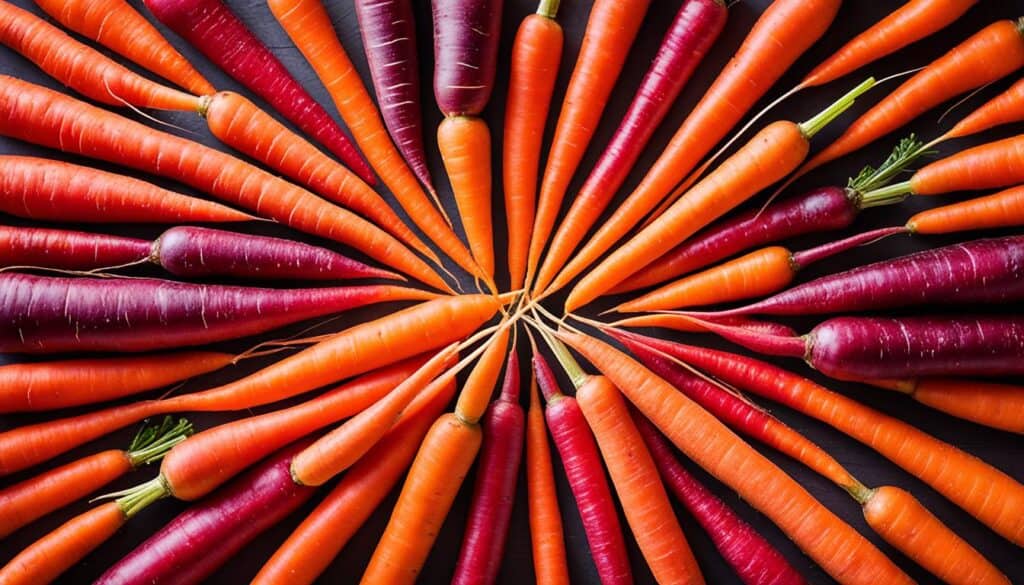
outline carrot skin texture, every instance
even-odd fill
[[[725,4],[718,0],[686,0],[680,7],[663,39],[656,55],[619,126],[585,181],[552,240],[551,247],[538,274],[536,288],[541,291],[549,284],[580,241],[570,233],[582,215],[582,225],[590,226],[621,186],[652,136],[691,77],[724,28],[728,12]]]
[[[35,227],[0,226],[0,266],[21,266],[46,267],[73,270],[87,270],[130,263],[145,259],[149,254],[150,243],[145,240],[84,232]]]
[[[855,201],[845,189],[830,186],[811,190],[801,195],[784,199],[761,210],[751,210],[714,224],[674,248],[614,288],[609,292],[620,293],[636,290],[687,274],[751,248],[802,235],[842,229],[851,226],[859,211]]]
[[[917,234],[944,234],[970,230],[1020,226],[1024,224],[1024,186],[1012,188],[990,195],[932,208],[918,213],[911,217],[906,224],[908,231]]]
[[[34,3],[66,27],[126,57],[144,68],[165,78],[199,96],[210,95],[216,90],[152,25],[125,0],[97,0],[83,3],[60,0],[39,0]]]
[[[19,363],[0,366],[0,413],[47,411],[100,402],[158,388],[219,369],[231,363],[234,358],[231,354],[200,351],[189,351],[163,354],[106,358],[61,360],[38,363]]]
[[[236,222],[254,219],[252,216],[216,203],[173,192],[141,180],[59,161],[32,157],[12,156],[0,156],[0,211],[23,218],[94,223],[172,223],[195,222]]]
[[[1019,135],[973,147],[931,163],[915,172],[910,181],[910,188],[914,195],[934,195],[966,190],[979,190],[1012,186],[1024,183],[1024,136]]]
[[[476,117],[455,116],[444,118],[438,129],[438,143],[469,245],[474,258],[486,277],[494,277],[494,251],[491,203],[491,136],[486,122]]]
[[[290,458],[307,443],[302,441],[277,453],[206,500],[193,505],[125,556],[97,579],[96,584],[147,584],[172,583],[176,585],[199,584],[257,536],[290,514],[313,495],[315,488],[301,486],[293,482],[289,473]]]
[[[470,506],[470,511],[452,583],[462,585],[494,583],[501,565],[516,492],[516,486],[523,449],[525,416],[518,402],[519,390],[519,361],[514,349],[509,357],[501,395],[488,409],[481,423],[483,435],[477,474]]]
[[[622,319],[612,324],[617,327],[657,327],[691,333],[705,332],[710,331],[693,318],[679,314],[657,313],[659,314],[641,315]],[[787,325],[765,321],[760,321],[744,317],[715,317],[714,322],[720,324],[775,336],[789,336],[794,337],[798,335],[796,331]]]
[[[797,570],[765,539],[753,528],[688,472],[676,458],[672,449],[653,424],[634,409],[632,413],[633,419],[667,487],[698,522],[711,539],[719,552],[745,585],[801,585],[807,583]]]
[[[944,138],[958,138],[976,134],[994,127],[1024,120],[1024,78],[1013,84],[1009,89],[992,99],[959,122],[948,132],[944,136]]]
[[[507,260],[511,280],[510,290],[523,288],[527,267],[527,258],[536,210],[538,175],[545,127],[555,86],[564,43],[563,30],[554,18],[535,13],[527,16],[520,25],[513,43],[508,85],[509,90],[505,105],[505,119],[503,135],[503,179],[505,207],[508,223],[508,249]]]
[[[435,68],[433,82],[435,98],[440,109],[446,116],[457,115],[479,115],[488,103],[493,87],[497,64],[497,56],[503,0],[438,0],[431,3],[433,16],[434,34]]]
[[[1019,386],[950,378],[926,378],[910,381],[911,387],[907,392],[918,402],[960,418],[980,424],[1018,434],[1024,434],[1024,388]]]
[[[38,353],[69,351],[140,351],[202,344],[250,335],[302,320],[379,302],[429,299],[432,295],[423,291],[386,286],[348,287],[285,290],[181,283],[154,279],[117,280],[109,279],[50,278],[15,273],[0,274],[0,319],[12,326],[0,335],[0,351]]]
[[[375,179],[369,167],[332,118],[303,88],[272,53],[221,0],[145,0],[145,4],[155,17],[201,52],[216,65],[268,103],[305,133],[313,137],[335,155],[350,169],[370,185],[375,184]]]

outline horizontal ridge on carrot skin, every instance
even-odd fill
[[[164,176],[184,183],[218,198],[252,209],[261,216],[279,221],[291,227],[349,245],[384,263],[443,290],[448,286],[434,271],[393,237],[364,219],[305,190],[230,155],[188,140],[154,129],[62,94],[9,76],[0,76],[0,134],[30,142]]]

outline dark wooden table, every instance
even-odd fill
[[[910,490],[932,511],[1016,581],[1024,583],[1024,554],[939,495],[871,450],[823,424],[778,406],[768,405],[773,413],[826,448],[867,485],[897,485]],[[972,453],[1024,482],[1024,438],[951,418],[898,395],[827,380],[828,385]],[[780,106],[771,118],[804,120],[868,75],[883,76],[923,66],[992,21],[1024,15],[1024,0],[983,0],[959,22],[934,36],[843,80],[801,94]],[[740,43],[769,0],[745,0],[734,4],[725,32],[670,113],[626,185],[633,186]],[[680,1],[654,0],[581,171],[588,171],[621,118]],[[906,129],[803,178],[794,188],[843,183],[865,164],[881,162],[897,139],[910,130],[928,138],[1017,79],[1016,75],[983,91],[941,123],[942,107],[914,122]],[[163,500],[138,516],[110,541],[63,577],[61,583],[87,583],[187,506],[180,502]],[[893,0],[848,0],[827,35],[796,65],[763,103],[773,99],[838,47],[901,3]],[[840,490],[793,461],[765,448],[761,449],[830,508],[881,547],[912,576],[924,584],[937,581],[879,539],[865,524],[857,505]],[[325,90],[260,0],[228,1],[318,100],[333,110]],[[429,1],[417,0],[426,142],[436,184],[453,214],[454,208],[432,134],[440,120],[431,91],[431,47]],[[389,516],[396,493],[392,493],[324,575],[322,583],[356,583]],[[246,583],[313,505],[314,501],[254,542],[210,579],[211,583]],[[951,237],[894,238],[860,249],[806,270],[804,279],[892,256],[972,238],[974,234]],[[471,482],[466,482],[423,571],[423,583],[441,583],[450,579],[460,545]],[[512,585],[533,581],[524,484],[521,480],[500,582]],[[780,549],[814,584],[831,581],[772,524],[699,469],[697,474]],[[485,111],[496,143],[500,144],[509,50],[516,26],[535,6],[535,0],[506,0],[499,75],[491,106]],[[559,470],[559,492],[574,583],[595,583],[586,543],[569,491]],[[564,0],[559,20],[567,32],[559,89],[568,81],[585,27],[590,1]],[[722,584],[739,582],[680,506],[680,519],[708,582]],[[90,505],[80,501],[23,529],[0,544],[0,562],[5,562],[20,549]],[[344,44],[366,81],[369,77],[350,0],[329,0],[327,4]],[[901,223],[916,211],[936,203],[931,198],[866,212],[848,233]],[[0,47],[0,72],[58,89],[59,85],[15,53]],[[237,90],[239,86],[162,27],[168,38],[219,88]],[[65,463],[102,449],[126,446],[135,429],[126,429],[75,450],[47,466]],[[181,391],[199,390],[240,376],[270,362],[254,360],[188,383]],[[1,138],[0,153],[45,156],[109,168],[115,168]],[[843,125],[880,98],[892,84],[866,95],[853,111],[814,140],[819,148],[837,135]],[[158,236],[162,227],[145,225],[85,226],[68,224],[61,227],[147,237]],[[190,131],[189,137],[219,148],[195,116],[158,114],[160,118]],[[942,146],[942,154],[1020,132],[1021,124]],[[294,238],[328,246],[332,244],[276,226],[253,224],[242,226],[248,231]],[[349,313],[329,326],[335,328],[381,314],[394,307],[378,307]],[[191,415],[200,430],[235,418],[241,413]],[[633,542],[629,541],[637,583],[654,582]],[[151,477],[155,469],[144,469],[109,485],[111,490],[129,487]],[[0,417],[0,430],[56,416],[10,416]],[[832,239],[828,234],[791,242],[796,250]],[[1018,314],[1022,306],[964,308]],[[500,205],[496,205],[496,240],[505,237]],[[796,361],[785,361],[784,366],[822,380]],[[36,469],[0,480],[0,486],[37,474]],[[814,326],[815,319],[788,320],[800,331]],[[233,351],[250,346],[252,339],[219,345]],[[720,347],[729,346],[702,335],[691,340]],[[181,185],[148,177],[151,181],[187,192]],[[500,178],[500,154],[494,153],[495,177]],[[16,4],[38,12],[29,0],[14,0]],[[0,221],[19,225],[24,221],[0,215]],[[16,356],[0,356],[0,363],[15,361]],[[609,303],[602,302],[589,309],[595,312]],[[586,177],[579,172],[574,189]],[[504,246],[497,245],[500,266]],[[945,203],[959,196],[938,198]]]

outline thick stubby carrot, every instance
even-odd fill
[[[909,232],[922,234],[946,234],[972,230],[1024,226],[1024,186],[1018,186],[994,194],[931,208],[917,213],[905,223]]]
[[[1005,20],[990,25],[966,40],[908,80],[850,125],[840,137],[805,163],[795,174],[792,180],[824,164],[853,152],[896,130],[936,106],[956,96],[1000,79],[1024,66],[1024,37],[1021,28],[1024,23]]]
[[[1019,434],[1024,434],[1024,387],[1020,386],[954,378],[925,378],[905,380],[870,380],[864,382],[870,385],[907,394],[916,401],[948,414],[983,425]]]
[[[0,76],[0,134],[61,150],[115,163],[175,179],[220,198],[254,210],[258,214],[298,229],[350,245],[374,258],[436,287],[447,289],[447,285],[434,271],[391,236],[354,214],[331,204],[298,187],[229,155],[194,142],[159,131],[45,88],[7,76]]]
[[[147,70],[167,79],[197,95],[209,95],[217,90],[164,38],[154,26],[124,0],[101,0],[79,1],[55,0],[33,0],[36,4],[48,14],[66,27],[133,61]]]
[[[311,585],[328,566],[385,498],[411,463],[426,433],[455,393],[454,380],[445,385],[444,390],[436,396],[415,416],[399,423],[369,452],[344,475],[338,484],[292,533],[265,564],[253,580],[252,585],[277,585],[281,583],[296,585]]]
[[[798,88],[816,87],[831,82],[922,39],[926,38],[953,23],[976,4],[979,0],[910,0],[884,18],[848,42],[831,56],[816,67],[798,84]]]
[[[437,141],[470,248],[474,258],[488,279],[492,279],[494,274],[494,248],[491,211],[491,136],[486,122],[477,116],[447,116],[437,130]]]
[[[803,551],[836,580],[842,583],[911,583],[911,579],[867,540],[816,500],[802,487],[772,463],[725,427],[722,423],[637,362],[604,342],[582,334],[560,331],[558,337],[578,351],[608,377],[664,433],[690,458],[728,485],[780,527]]]
[[[559,0],[541,0],[536,13],[527,16],[518,29],[512,48],[503,135],[503,180],[505,207],[508,225],[508,247],[507,260],[512,290],[523,288],[527,267],[527,257],[535,217],[538,175],[544,132],[556,81],[564,42],[564,33],[555,18]]]
[[[634,226],[684,179],[704,156],[727,134],[800,56],[825,33],[838,11],[842,0],[776,0],[760,17],[732,59],[677,131],[641,183],[563,270],[548,289],[561,288],[608,249]],[[600,212],[578,223],[577,241],[581,241],[598,216]]]
[[[590,376],[577,391],[577,401],[596,438],[632,532],[653,575],[659,583],[704,583],[700,570],[677,520],[653,460],[632,420],[626,403],[618,389],[605,376]]]
[[[27,58],[52,77],[91,99],[108,105],[122,106],[126,103],[139,107],[169,110],[196,111],[201,98],[156,83],[125,68],[90,47],[79,42],[44,20],[6,1],[0,1],[0,42]]]
[[[184,411],[239,410],[280,400],[423,353],[469,335],[498,311],[499,303],[494,297],[483,295],[462,295],[432,301],[400,311],[330,336],[327,340],[278,362],[245,378],[205,391],[157,401],[139,402],[70,418],[23,426],[0,434],[0,477],[46,460],[79,445],[155,414]]]
[[[649,6],[651,0],[635,0],[629,3],[616,0],[596,0],[592,6],[572,76],[566,89],[542,179],[528,257],[528,281],[535,272],[556,220],[567,189],[599,124],[600,119]]]
[[[123,357],[87,358],[0,365],[0,413],[45,411],[100,402],[151,390],[222,368],[232,362],[234,356],[223,353],[200,351],[170,353]]]
[[[530,407],[527,415],[526,436],[526,474],[530,532],[533,554],[534,574],[538,585],[566,585],[570,584],[563,527],[558,504],[554,474],[543,411],[540,400],[536,377],[531,368],[530,393]]]
[[[475,273],[478,269],[469,252],[452,230],[439,210],[431,203],[416,177],[392,142],[375,104],[335,33],[330,17],[320,0],[268,0],[268,4],[275,17],[310,64],[330,94],[334,103],[350,131],[369,162],[415,224],[449,257],[466,270]]]
[[[0,211],[24,218],[85,223],[176,223],[199,222],[237,222],[256,219],[252,216],[216,203],[180,194],[138,179],[59,161],[32,157],[12,156],[0,156]]]
[[[1019,545],[1024,544],[1024,524],[1019,523],[1024,507],[1024,487],[1014,479],[983,461],[927,434],[910,425],[829,390],[795,374],[761,361],[724,352],[650,339],[652,345],[737,387],[784,404],[826,423],[869,446],[930,486],[1005,538]]]
[[[214,95],[205,97],[199,110],[213,135],[223,142],[307,187],[323,197],[359,214],[429,258],[436,262],[438,257],[406,225],[382,197],[354,173],[337,162],[299,135],[294,133],[243,96],[233,92],[220,92]]]
[[[942,136],[941,140],[964,137],[969,136],[1002,125],[1024,120],[1024,78],[1013,84],[1009,89],[989,101],[959,122],[949,131]]]

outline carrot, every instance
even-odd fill
[[[0,76],[0,134],[34,143],[123,165],[175,179],[222,199],[253,209],[259,214],[298,229],[351,245],[370,256],[437,287],[447,288],[442,279],[396,240],[368,222],[343,209],[325,202],[306,191],[229,155],[182,138],[158,131],[45,88],[6,76]],[[249,136],[254,141],[261,140],[260,136]]]
[[[648,315],[640,315],[619,320],[610,325],[618,327],[656,327],[685,332],[704,332],[709,331],[697,321],[685,315],[666,313],[657,313]],[[741,316],[729,317],[715,318],[715,322],[734,327],[739,327],[778,336],[795,336],[796,332],[791,327],[772,322],[755,320]]]
[[[507,260],[512,290],[523,288],[526,274],[527,258],[536,210],[537,181],[544,131],[556,82],[564,41],[562,28],[555,19],[560,0],[541,0],[535,13],[528,15],[519,26],[512,49],[503,135],[503,177],[505,208],[508,226],[508,247]]]
[[[0,413],[45,411],[100,402],[151,390],[219,369],[231,363],[234,358],[231,354],[203,351],[180,352],[123,357],[85,358],[0,365]]]
[[[650,343],[663,351],[711,373],[725,382],[784,404],[826,423],[869,446],[930,486],[1005,538],[1019,545],[1024,544],[1024,528],[1019,521],[1024,503],[1024,487],[1007,475],[977,458],[931,436],[906,423],[878,412],[794,374],[761,361],[724,352],[675,344],[651,339]]]
[[[926,38],[953,23],[976,4],[979,0],[910,0],[877,23],[848,42],[831,56],[816,67],[797,85],[798,89],[820,86],[840,78],[922,39]]]
[[[578,333],[559,331],[558,337],[578,351],[627,394],[628,398],[689,457],[737,492],[776,524],[807,554],[837,581],[844,583],[911,583],[910,579],[869,542],[826,508],[781,470],[729,430],[719,421],[634,360],[604,342]]]
[[[55,160],[20,156],[0,156],[0,211],[20,217],[33,219],[95,223],[172,223],[195,222],[237,222],[251,220],[255,217],[219,204],[177,193],[141,180]]]
[[[528,255],[527,282],[532,279],[557,217],[568,186],[580,163],[594,133],[649,6],[651,0],[636,0],[632,2],[621,2],[617,0],[596,0],[592,5],[574,70],[565,94],[542,179]]]
[[[917,213],[907,221],[906,226],[910,232],[921,234],[945,234],[971,230],[1024,226],[1024,186],[1018,186],[990,195],[932,208]]]
[[[0,42],[27,58],[48,74],[91,99],[110,105],[120,106],[126,103],[140,107],[170,110],[196,111],[201,98],[153,82],[121,66],[95,50],[77,41],[59,29],[33,14],[5,1],[0,1]]]
[[[526,475],[529,512],[529,520],[535,578],[538,585],[568,585],[570,581],[562,521],[560,516],[554,476],[545,423],[537,385],[537,379],[531,368],[530,393],[530,403],[526,426]]]
[[[108,450],[86,457],[0,490],[0,507],[5,511],[0,520],[0,538],[4,538],[20,528],[91,493],[121,476],[144,465],[160,460],[168,450],[188,437],[192,432],[192,425],[184,419],[176,421],[167,416],[160,425],[146,425],[136,434],[127,450]]]
[[[822,36],[833,20],[841,4],[840,0],[779,0],[772,3],[757,21],[732,59],[679,128],[641,183],[626,199],[609,219],[554,280],[549,290],[561,288],[606,251],[663,199],[729,131],[803,53]],[[595,208],[593,215],[571,225],[576,228],[566,235],[577,241],[569,249],[575,248],[598,218],[601,210]]]
[[[33,0],[41,9],[66,27],[100,44],[140,65],[145,69],[171,81],[197,95],[209,95],[217,90],[140,14],[126,0],[92,0],[88,1],[46,0]]]
[[[453,379],[415,416],[399,423],[357,463],[347,471],[338,484],[295,530],[264,565],[252,581],[253,585],[274,585],[285,582],[295,585],[304,585],[313,583],[385,498],[412,461],[419,446],[431,425],[454,395],[455,385]]]
[[[1024,78],[1013,84],[1009,89],[992,99],[959,122],[938,140],[943,140],[968,136],[1002,125],[1024,120]]]
[[[694,233],[766,187],[784,177],[803,161],[809,150],[809,139],[848,108],[858,96],[872,87],[875,80],[868,79],[810,120],[800,124],[780,120],[762,129],[749,142],[693,187],[666,211],[659,221],[651,224],[606,258],[575,286],[565,302],[566,311],[570,311],[596,298]],[[562,279],[574,271],[568,267],[561,274]],[[574,261],[584,257],[582,252]],[[548,291],[558,288],[554,284]]]
[[[348,377],[372,370],[447,344],[470,334],[498,311],[498,301],[493,297],[482,295],[463,295],[433,301],[409,308],[329,336],[325,341],[239,380],[205,391],[158,401],[139,402],[66,419],[28,425],[0,433],[0,477],[41,462],[93,439],[153,415],[183,411],[239,410],[284,399]]]
[[[826,163],[856,151],[904,125],[936,106],[958,95],[1000,79],[1024,66],[1024,38],[1022,34],[1023,21],[1003,20],[988,26],[966,40],[905,82],[848,127],[840,137],[804,164],[795,174],[789,182]]]
[[[337,37],[329,15],[320,0],[268,0],[268,4],[275,17],[310,64],[330,94],[341,116],[370,163],[414,223],[453,260],[468,271],[475,273],[480,272],[469,252],[452,230],[440,211],[429,200],[414,175],[391,140],[373,100]]]
[[[634,312],[653,311],[722,303],[762,296],[780,291],[790,284],[799,272],[808,266],[858,246],[867,245],[894,234],[906,233],[903,227],[873,230],[810,249],[794,252],[782,246],[766,247],[702,272],[684,277],[659,288],[638,298],[619,305],[614,310],[621,312]]]
[[[870,380],[865,382],[874,386],[896,391],[906,394],[915,400],[930,407],[956,417],[994,428],[1020,434],[1024,433],[1024,388],[1019,386],[953,378],[924,378],[905,380]]]
[[[437,130],[437,141],[471,251],[486,280],[493,280],[494,266],[493,235],[491,213],[491,183],[492,177],[490,160],[491,146],[490,132],[486,122],[475,116],[447,116]]]

